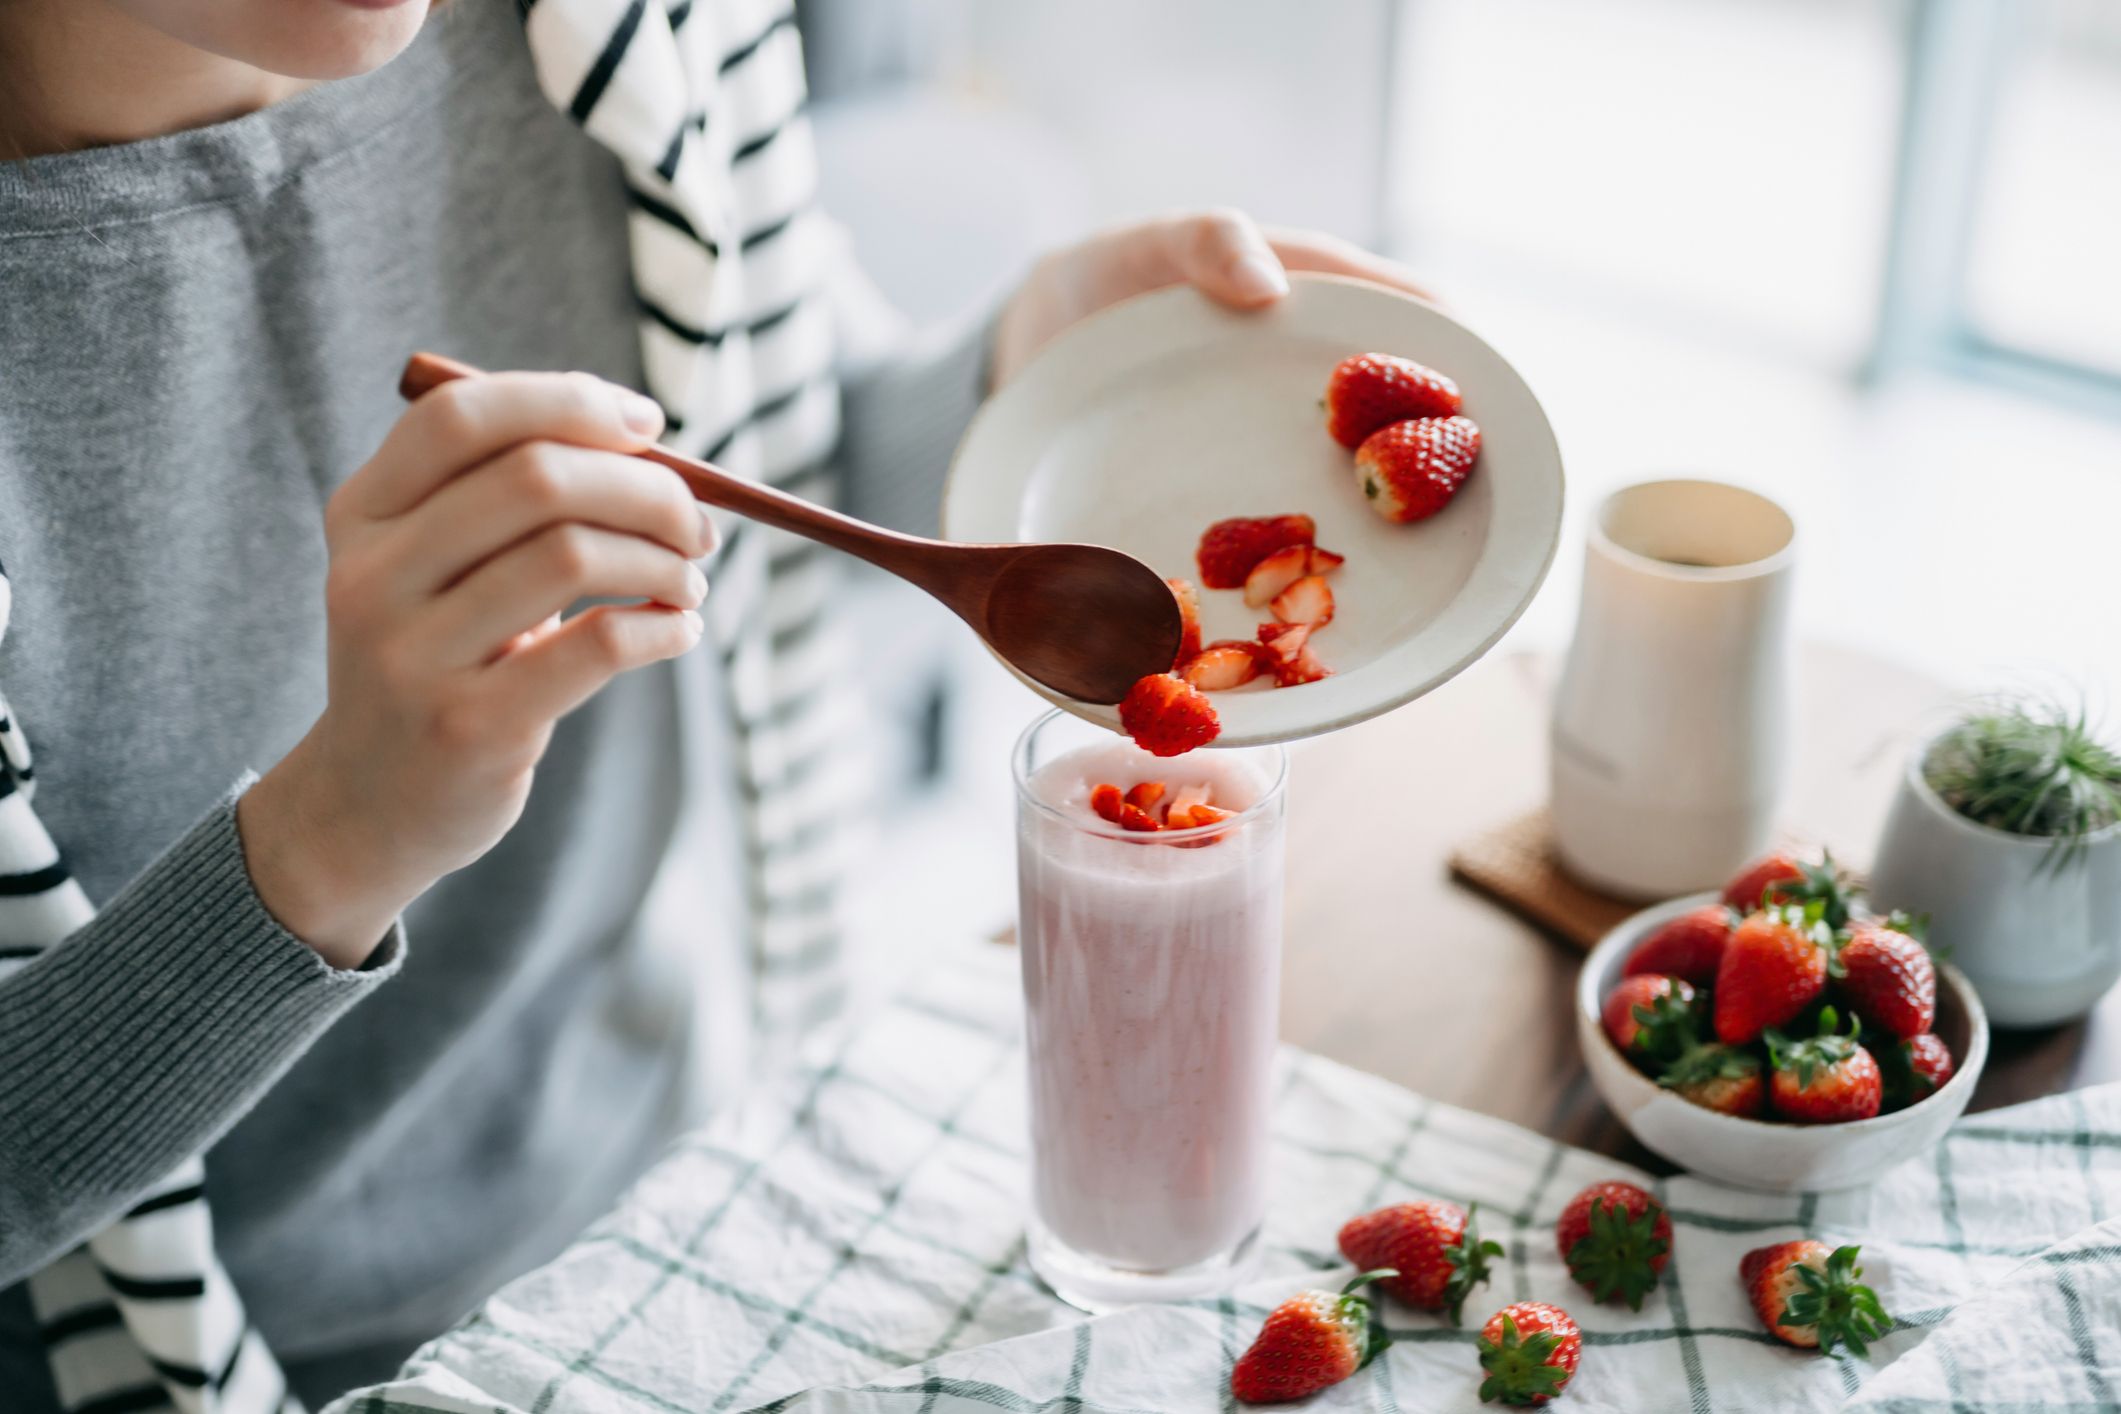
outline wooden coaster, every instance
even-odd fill
[[[1522,916],[1551,935],[1587,951],[1620,921],[1660,900],[1628,900],[1607,895],[1571,877],[1560,864],[1548,810],[1541,806],[1456,846],[1449,857],[1451,875]],[[1771,843],[1802,858],[1817,858],[1820,844],[1779,829]],[[1865,887],[1865,873],[1848,867],[1842,854],[1833,855],[1849,888],[1860,891]]]
[[[1451,874],[1553,935],[1586,951],[1616,925],[1646,904],[1612,898],[1577,881],[1563,871],[1554,847],[1550,815],[1542,806],[1460,844],[1449,855]]]

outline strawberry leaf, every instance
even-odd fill
[[[1631,1008],[1631,1015],[1638,1027],[1632,1048],[1637,1055],[1651,1062],[1669,1061],[1676,1058],[1698,1041],[1696,1012],[1692,1003],[1680,995],[1676,988],[1656,997],[1649,1005],[1637,1004]]]
[[[1624,1299],[1631,1309],[1640,1310],[1643,1297],[1658,1284],[1659,1275],[1653,1263],[1669,1250],[1669,1241],[1655,1232],[1663,1210],[1653,1199],[1639,1217],[1631,1215],[1625,1203],[1594,1198],[1588,1213],[1589,1231],[1567,1252],[1566,1261],[1572,1277],[1589,1290],[1597,1301]]]
[[[1822,1270],[1800,1262],[1795,1269],[1804,1287],[1791,1295],[1776,1324],[1815,1329],[1821,1352],[1837,1356],[1837,1345],[1859,1356],[1867,1355],[1868,1343],[1881,1337],[1892,1323],[1873,1289],[1858,1282],[1863,1270],[1855,1264],[1860,1248],[1851,1244],[1834,1250]]]
[[[1849,887],[1829,853],[1824,853],[1819,864],[1801,864],[1802,877],[1797,880],[1776,880],[1763,889],[1762,901],[1764,906],[1779,904],[1802,906],[1812,921],[1823,921],[1832,930],[1846,926],[1850,915]]]
[[[1477,1394],[1483,1402],[1499,1401],[1511,1405],[1528,1405],[1543,1402],[1560,1394],[1572,1372],[1547,1362],[1563,1342],[1552,1332],[1536,1332],[1528,1336],[1521,1335],[1513,1318],[1505,1313],[1500,1340],[1489,1340],[1484,1336],[1479,1343],[1479,1360],[1486,1375]]]
[[[1847,1033],[1840,1031],[1840,1016],[1834,1007],[1826,1006],[1818,1017],[1818,1035],[1793,1042],[1780,1032],[1767,1033],[1771,1066],[1778,1071],[1794,1072],[1800,1090],[1809,1089],[1818,1070],[1833,1068],[1852,1057],[1857,1047],[1856,1036],[1860,1029],[1860,1020],[1851,1014]]]
[[[1490,1277],[1489,1259],[1503,1255],[1504,1248],[1495,1241],[1483,1241],[1479,1235],[1476,1222],[1477,1208],[1476,1204],[1469,1207],[1461,1241],[1443,1249],[1443,1255],[1452,1270],[1444,1288],[1447,1315],[1453,1326],[1461,1322],[1463,1303],[1474,1287],[1484,1284]]]

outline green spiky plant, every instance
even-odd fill
[[[1923,763],[1924,779],[1947,805],[1967,819],[2012,834],[2061,842],[2042,867],[2066,868],[2083,856],[2088,837],[2121,819],[2121,752],[2096,738],[2084,707],[2052,699],[2016,697],[1996,700],[1971,713],[1936,740]]]

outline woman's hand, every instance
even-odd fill
[[[238,821],[253,882],[270,912],[337,967],[359,966],[387,932],[391,918],[436,879],[484,854],[517,819],[555,721],[622,672],[683,653],[699,640],[706,581],[692,561],[712,549],[713,529],[676,474],[623,453],[651,442],[663,420],[649,399],[583,374],[512,373],[462,379],[423,396],[404,413],[375,456],[339,489],[326,508],[329,705],[303,740],[238,802]],[[649,602],[596,606],[561,622],[560,611],[589,595]]]
[[[1033,269],[999,318],[990,374],[996,388],[1015,375],[1040,347],[1078,320],[1128,297],[1167,285],[1189,283],[1211,297],[1237,307],[1263,306],[1287,294],[1286,270],[1329,273],[1365,279],[1427,299],[1434,297],[1403,267],[1339,238],[1318,232],[1258,226],[1242,212],[1219,210],[1168,217],[1115,229],[1046,255]]]

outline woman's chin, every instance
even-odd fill
[[[432,8],[431,0],[121,0],[123,8],[172,39],[277,76],[315,81],[345,78],[373,71],[388,63],[411,44]]]
[[[308,0],[284,9],[302,18],[300,24],[253,29],[245,47],[258,51],[235,55],[260,68],[292,78],[323,80],[351,77],[378,69],[404,51],[416,37],[430,10],[429,0]]]

